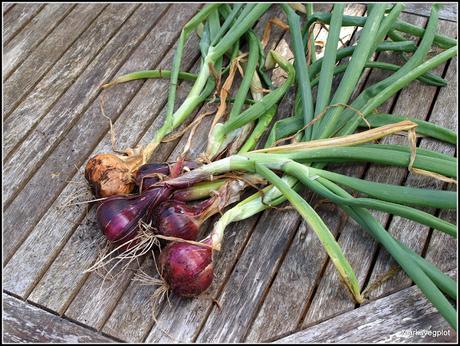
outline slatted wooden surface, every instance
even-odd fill
[[[355,305],[345,291],[317,238],[295,212],[270,210],[227,228],[223,250],[218,257],[215,280],[206,298],[182,299],[172,296],[170,302],[155,306],[157,321],[153,320],[150,299],[154,289],[131,280],[138,268],[155,276],[153,259],[145,258],[113,281],[103,281],[100,276],[83,272],[95,261],[102,240],[95,222],[94,209],[84,205],[68,205],[75,201],[91,198],[84,180],[82,168],[90,155],[111,150],[108,120],[100,114],[99,100],[105,98],[105,112],[113,121],[117,148],[147,144],[162,122],[167,96],[167,81],[154,80],[133,82],[115,87],[101,94],[99,86],[120,74],[148,68],[169,68],[180,29],[201,6],[197,4],[3,4],[3,154],[3,210],[4,216],[3,265],[4,341],[96,342],[119,341],[142,342],[215,342],[398,341],[415,342],[427,340],[418,335],[406,336],[405,330],[429,329],[445,331],[443,336],[429,341],[454,341],[457,335],[424,298],[402,271],[371,293],[370,301],[361,307]],[[337,238],[364,288],[395,266],[395,262],[364,231],[334,208],[305,191],[304,197],[311,201]],[[446,88],[429,87],[416,82],[383,105],[380,110],[429,120],[455,130],[457,121],[457,58],[438,68],[437,72],[450,82]],[[374,213],[392,234],[447,272],[456,269],[456,240],[400,218]],[[365,165],[335,168],[339,171],[376,181],[430,187],[454,188],[409,174],[406,170]],[[439,31],[456,38],[456,5],[451,4],[442,9]],[[194,71],[199,67],[198,38],[192,37],[185,47],[183,69]],[[187,139],[181,138],[162,145],[154,155],[157,160],[176,159]],[[429,7],[425,4],[409,4],[403,16],[408,21],[422,26],[426,24]],[[203,150],[211,119],[205,119],[197,130],[191,153],[192,158]],[[289,35],[274,27],[270,47],[288,55]],[[455,147],[422,138],[419,146],[455,155]],[[387,75],[380,71],[366,71],[357,91]],[[256,32],[260,35],[266,22],[273,16],[284,16],[277,5],[258,22]],[[345,44],[357,38],[355,28],[344,28],[342,35]],[[346,14],[363,14],[366,9],[362,4],[348,4]],[[289,116],[290,93],[283,102],[278,117]],[[179,88],[179,99],[184,98],[190,86],[184,82]],[[318,40],[325,40],[327,31],[318,27],[315,33]],[[398,62],[394,55],[381,53],[380,60]],[[452,211],[440,215],[456,223],[456,214]],[[389,143],[405,143],[403,138],[394,137],[384,140]],[[315,9],[330,10],[331,4],[315,4]],[[209,296],[219,300],[220,308],[213,304]]]

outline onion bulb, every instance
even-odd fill
[[[91,187],[96,197],[107,197],[117,195],[126,195],[132,192],[135,186],[135,182],[133,178],[133,172],[139,167],[139,163],[136,163],[136,160],[129,160],[123,156],[107,153],[98,154],[90,158],[85,168],[85,176]]]
[[[167,286],[175,293],[181,296],[188,297],[192,297],[197,296],[203,292],[211,285],[213,278],[213,264],[212,257],[211,238],[206,238],[200,242],[208,246],[193,245],[185,242],[173,242],[166,246],[161,252],[159,258],[159,267],[160,273]]]
[[[137,234],[140,219],[149,222],[152,211],[156,205],[168,198],[171,193],[169,188],[162,186],[148,190],[137,196],[112,196],[100,203],[96,211],[96,216],[100,229],[109,241],[118,245],[125,243],[133,239]]]

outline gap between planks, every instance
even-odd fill
[[[4,47],[20,32],[21,32],[24,27],[30,23],[35,16],[39,14],[42,9],[47,5],[42,3],[36,11],[34,11],[32,15],[23,22],[19,20],[19,24],[17,18],[15,18],[16,24],[17,26],[12,33],[10,33],[8,37],[3,42],[3,47]],[[10,10],[15,7],[14,4],[8,8],[8,11],[3,14],[3,24],[5,27],[5,17],[7,14],[11,16]],[[15,10],[17,9],[16,7]],[[4,33],[5,35],[5,30]]]
[[[41,341],[42,342],[61,342],[65,340],[69,341],[78,339],[81,343],[89,338],[92,342],[124,342],[124,341],[98,332],[86,326],[58,316],[54,312],[32,303],[26,302],[8,293],[4,292],[2,298],[4,308],[3,321],[3,336],[12,340],[5,340],[9,342],[21,340],[23,342]]]

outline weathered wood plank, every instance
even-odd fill
[[[59,196],[40,221],[24,244],[18,249],[17,256],[13,257],[5,268],[11,280],[7,288],[21,296],[27,295],[77,227],[85,216],[86,206],[62,207],[70,197],[86,193],[86,199],[92,199],[87,190],[83,172],[84,167],[80,167],[78,174]],[[118,144],[124,147],[131,146],[144,131],[147,123],[158,114],[159,109],[163,106],[167,91],[165,87],[165,82],[150,81],[144,85],[144,90],[149,90],[151,94],[144,98],[144,102],[141,107],[125,107],[132,97],[140,88],[143,82],[126,84],[117,88],[112,88],[109,93],[114,98],[106,107],[107,114],[118,114],[123,110],[121,117],[114,124],[114,130],[119,135]],[[168,46],[177,38],[177,34],[172,28],[171,13],[158,23],[158,28],[165,33],[161,38],[152,32],[136,50],[119,72],[123,74],[133,70],[155,67],[159,60],[163,59],[159,67],[166,68],[172,59],[172,52]],[[94,213],[90,219],[79,227],[83,230],[73,237],[68,245],[75,252],[66,254],[71,255],[86,256],[86,251],[82,251],[78,244],[79,239],[95,254],[94,248],[97,244],[92,245],[87,243],[94,240]],[[68,135],[68,141],[82,142],[94,123],[84,122],[88,128],[74,128]],[[31,258],[29,249],[34,243],[49,242],[51,237],[54,248],[47,246],[43,248],[43,254],[38,258]],[[70,289],[62,290],[55,287],[45,287],[57,283],[58,279],[45,281],[44,294],[45,298],[41,298],[40,293],[35,299],[43,305],[46,300],[46,289],[54,289],[53,296],[58,297],[56,291],[68,294]],[[107,120],[99,115],[98,105],[95,104],[88,116],[98,120],[104,132],[108,130]],[[90,145],[81,155],[86,155],[75,159],[72,155],[68,158],[70,171],[74,164],[82,165],[92,148]],[[94,152],[107,151],[111,150],[110,134],[107,134]],[[35,263],[33,272],[25,268],[19,279],[12,279],[19,274],[16,268],[22,263]],[[174,13],[177,22],[185,22],[189,17],[192,10],[185,10],[179,13]],[[60,299],[49,304],[56,304],[48,308],[60,312],[66,301]],[[150,52],[159,45],[159,40],[165,43],[163,50],[158,50],[146,60],[146,52]],[[61,272],[64,282],[62,287],[67,287],[72,281]],[[60,155],[69,155],[67,147],[63,147],[64,152]],[[59,155],[54,163],[58,165]],[[63,220],[58,225],[55,220]],[[78,272],[71,275],[82,275]],[[29,228],[36,225],[28,224]],[[132,114],[138,115],[133,119]],[[64,256],[68,261],[72,260]],[[158,98],[153,97],[156,93]],[[59,309],[55,310],[56,305]]]
[[[156,303],[154,309],[152,303],[151,298],[156,288],[152,286],[142,286],[137,282],[131,282],[129,286],[121,298],[112,314],[105,324],[102,331],[108,334],[124,336],[125,340],[132,342],[139,342],[143,340],[151,328],[154,321],[152,317],[154,310],[156,315],[161,311],[160,317],[156,317],[160,323],[167,321],[168,327],[174,325],[174,329],[179,330],[179,322],[173,322],[174,316],[178,317],[181,316],[181,321],[189,318],[179,310],[175,315],[168,314],[169,318],[165,319],[164,316],[165,311],[175,310],[179,307],[188,306],[192,311],[198,308],[197,315],[206,312],[208,305],[207,299],[200,298],[191,300],[171,296],[171,306],[168,304],[160,304]],[[207,295],[212,295],[217,288],[216,283],[220,281],[222,275],[220,272],[222,268],[219,264],[228,263],[235,260],[234,258],[227,258],[230,254],[235,255],[233,250],[238,248],[239,243],[245,239],[255,222],[252,219],[249,226],[238,230],[238,234],[235,229],[230,235],[235,246],[228,249],[219,258],[217,267],[215,272],[216,276],[212,287],[207,291]],[[195,138],[189,153],[190,157],[194,157],[205,148],[206,140],[206,134],[209,128],[211,119],[207,118],[201,123],[194,136]],[[153,260],[150,255],[143,265],[141,270],[154,277],[158,277],[156,271]],[[188,137],[187,133],[175,148],[169,155],[168,160],[173,160],[179,155]],[[186,321],[187,326],[194,326],[194,319]],[[130,322],[126,323],[124,319],[126,315],[130,315]],[[166,159],[160,152],[160,158]],[[204,224],[203,230],[207,229]],[[168,341],[172,341],[168,337]],[[194,317],[194,314],[189,315]]]
[[[4,84],[4,112],[8,116],[24,98],[46,72],[51,69],[73,43],[88,27],[104,8],[106,4],[79,4],[63,20],[21,64]],[[10,154],[11,145],[9,144],[5,149],[4,153],[5,157]],[[73,30],[67,30],[70,26]]]
[[[312,296],[316,284],[320,278],[328,257],[316,234],[303,222],[295,237],[287,254],[266,296],[250,330],[244,342],[261,342],[296,329],[303,312]],[[340,219],[337,215],[337,209],[324,204],[315,208],[316,212],[320,215],[335,236],[339,228]],[[309,203],[313,206],[318,203],[320,199],[316,195]]]
[[[74,4],[47,4],[23,29],[20,33],[13,38],[3,49],[3,55],[2,68],[3,80],[7,79],[18,65],[22,63],[27,57],[41,42],[60,22],[76,5]]]
[[[128,287],[123,294],[104,326],[102,331],[111,335],[123,335],[128,342],[139,342],[143,340],[153,324],[153,312],[157,315],[163,306],[157,302],[153,306],[154,302],[151,299],[156,287],[150,286],[142,286],[137,282],[130,282]],[[175,160],[179,154],[181,149],[188,138],[188,134],[184,135],[174,150],[165,151],[163,147],[154,154],[157,159],[168,161]],[[200,128],[206,123],[208,129],[210,124],[208,124],[209,119],[205,119],[195,133],[196,140],[192,143],[191,152],[204,148],[206,141],[205,132]],[[157,277],[157,274],[154,263],[153,258],[149,255],[140,269],[153,277]],[[147,138],[152,138],[150,131],[156,124],[149,129],[148,135],[144,136],[143,141]],[[156,257],[159,252],[154,248]],[[200,65],[196,64],[195,69]]]
[[[433,233],[429,243],[427,252],[425,257],[442,271],[450,270],[457,267],[457,240],[450,236],[441,232],[433,231]],[[456,210],[442,210],[439,216],[440,217],[445,220],[452,223],[457,224],[457,214]],[[450,189],[455,191],[453,188]]]
[[[302,311],[307,314],[306,317],[301,316],[295,321],[299,322],[299,318],[304,319],[304,323],[312,323],[309,319],[316,318],[321,318],[322,314],[333,313],[334,309],[340,310],[344,305],[353,304],[352,300],[344,288],[339,279],[335,269],[331,263],[328,263],[325,272],[313,297],[308,295]],[[358,280],[362,283],[365,277],[360,269],[369,265],[369,261],[363,261],[359,255],[355,255],[354,245],[358,244],[362,249],[363,252],[369,251],[370,238],[361,234],[357,238],[356,233],[358,229],[354,223],[342,223],[336,232],[340,234],[338,240],[348,259],[358,275]],[[351,176],[361,176],[364,171],[365,165],[354,165],[347,169],[344,173]],[[382,78],[381,71],[373,71],[370,75],[367,84],[374,82]],[[362,85],[367,79],[362,77],[360,84]],[[333,223],[333,221],[328,219],[326,214],[325,216],[328,223]],[[357,87],[357,91],[361,89],[361,87]],[[268,337],[266,331],[264,336]],[[388,104],[383,107],[389,107]],[[328,304],[325,304],[327,299]]]
[[[201,326],[206,320],[207,315],[214,308],[210,301],[204,302],[198,299],[191,301],[180,299],[174,299],[172,303],[172,307],[166,304],[158,319],[158,323],[153,328],[145,342],[169,342],[173,341],[190,342],[194,340],[200,330]],[[225,240],[224,249],[217,260],[216,276],[211,289],[207,291],[207,295],[216,296],[222,289],[222,284],[226,284],[226,279],[232,272],[233,263],[237,261],[240,256],[241,251],[247,251],[243,247],[247,240],[251,235],[251,231],[256,217],[230,226],[226,231],[229,236],[229,240]],[[280,42],[276,48],[277,51],[287,55],[288,49],[285,36]],[[286,108],[285,115],[289,114],[290,106],[288,102],[285,107],[280,107],[280,112]],[[271,12],[270,18],[275,15],[279,16],[283,14]],[[262,19],[260,24],[263,24],[269,17]],[[237,246],[227,243],[237,241]],[[263,27],[263,25],[259,25],[259,32]],[[279,9],[275,8],[273,10],[279,12]]]
[[[4,122],[5,135],[4,138],[4,150],[5,156],[27,135],[46,114],[47,110],[52,106],[78,77],[101,50],[105,44],[115,33],[134,10],[135,5],[127,6],[124,4],[111,4],[105,9],[91,26],[77,40],[68,50],[65,54],[39,82],[33,89],[23,102],[18,106]]]
[[[101,296],[95,297],[91,296],[91,291],[95,288],[101,286],[101,280],[97,275],[91,274],[86,282],[67,310],[66,315],[80,321],[85,320],[88,324],[100,329],[110,315],[125,289],[118,289],[112,292],[108,291],[101,292]],[[178,8],[172,8],[169,12],[169,19],[165,19],[165,22],[171,22],[174,26],[170,31],[179,34],[177,27],[182,27],[185,22],[198,8],[198,6],[188,6],[179,10],[187,14],[187,19],[184,14],[183,22],[179,24],[173,20],[177,15]],[[159,94],[145,88],[143,95],[138,94],[131,104],[135,108],[149,108],[150,100],[160,96]],[[184,66],[186,70],[190,68],[190,64],[195,61],[198,53],[195,48],[197,44],[196,38],[192,39],[193,46],[189,48],[188,53],[184,57],[185,61]],[[162,161],[167,159],[167,156],[176,143],[173,142],[163,146],[154,154],[154,159]],[[158,116],[153,122],[147,132],[144,133],[141,143],[144,144],[153,137],[150,131],[153,127],[158,128],[163,122],[163,116]],[[100,313],[96,316],[91,315],[89,319],[85,311],[91,309],[94,305],[99,306]],[[125,287],[129,284],[129,280],[132,275],[128,275],[122,278],[117,279],[117,283]],[[185,91],[189,91],[190,85],[181,85],[186,88],[180,88],[179,99],[184,99],[185,95]],[[166,97],[167,88],[163,87],[165,92],[160,95],[164,101]]]
[[[456,342],[457,334],[436,310],[417,287],[413,286],[383,298],[314,326],[277,340],[273,343],[287,344],[308,343],[397,343],[438,342]],[[449,273],[454,276],[456,271]]]
[[[100,334],[60,318],[50,313],[5,294],[2,294],[3,310],[2,318],[3,324],[3,341],[7,343],[90,343],[113,343],[113,340]]]
[[[103,242],[102,237],[98,237],[99,233],[97,224],[94,222],[95,218],[95,210],[91,208],[86,216],[83,209],[75,211],[75,218],[85,217],[85,223],[82,223],[73,233],[70,239],[54,261],[28,299],[44,305],[60,313],[63,313],[89,275],[82,272],[93,264],[97,255],[98,248]],[[166,82],[160,84],[158,88],[152,88],[151,84],[145,87],[143,92],[138,93],[148,97],[144,98],[144,105],[140,102],[133,102],[134,105],[139,106],[138,110],[142,110],[139,114],[140,121],[145,118],[143,114],[154,114],[159,111],[154,108],[146,105],[149,101],[153,99],[156,91],[158,99],[161,88],[166,90]],[[102,144],[98,146],[96,152],[105,151],[110,150],[110,137],[106,136]],[[133,140],[129,135],[119,131],[120,135],[119,140],[123,137],[129,138],[127,141],[123,140],[121,144],[130,145],[138,140]],[[69,187],[65,189],[59,198],[62,204],[73,190]],[[83,182],[83,172],[81,169],[75,179]],[[136,113],[136,107],[128,109],[126,115]],[[120,129],[127,126],[126,120],[121,123]],[[74,256],[83,258],[78,261],[72,261]],[[134,122],[129,124],[134,127],[141,126]],[[138,136],[140,132],[131,132],[131,136],[133,135]],[[52,220],[54,215],[47,216],[47,219]],[[163,93],[162,97],[163,101],[167,97]],[[171,58],[171,53],[168,57],[170,64]],[[116,130],[118,121],[114,125]],[[187,52],[183,55],[187,58]],[[145,90],[149,90],[149,95]]]
[[[148,299],[153,292],[151,288],[141,287],[138,283],[128,284],[129,274],[127,277],[116,281],[119,286],[112,292],[108,292],[106,296],[110,296],[110,301],[98,311],[90,301],[82,312],[75,312],[81,307],[77,304],[74,310],[75,316],[80,314],[77,321],[92,324],[99,329],[104,325],[103,331],[120,338],[127,335],[126,341],[142,341],[147,335],[147,341],[164,341],[168,342],[172,341],[163,331],[173,336],[173,341],[194,340],[201,328],[201,324],[206,322],[206,317],[211,310],[211,315],[215,312],[210,302],[205,300],[193,300],[189,301],[173,297],[172,308],[165,304],[161,313],[158,327],[154,327],[148,336],[149,328],[154,324],[150,314],[151,310],[148,303]],[[82,261],[88,260],[87,253],[83,255],[80,246],[89,244],[93,256],[100,239],[95,239],[94,234],[96,227],[90,220],[94,220],[94,212],[84,219],[84,207],[76,213],[77,219],[71,217],[67,221],[71,226],[60,239],[55,252],[47,258],[46,263],[34,280],[38,280],[72,233],[74,232],[70,239],[64,247],[65,255],[60,255],[42,279],[39,285],[44,284],[42,299],[52,301],[56,304],[62,304],[59,308],[62,314],[87,277],[80,272],[76,275],[71,274],[67,277],[61,278],[62,271],[80,270],[90,264],[95,257],[91,257],[85,265],[81,265]],[[210,289],[210,293],[219,294],[222,289],[222,284],[230,274],[232,265],[228,263],[234,263],[238,260],[251,233],[252,226],[248,227],[243,225],[241,231],[239,222],[237,226],[233,225],[227,232],[232,241],[240,242],[234,249],[232,244],[228,249],[228,253],[224,253],[224,260],[219,259],[217,272],[224,276],[215,281],[219,284]],[[100,282],[94,280],[91,276],[76,299],[87,299]],[[57,279],[58,283],[70,278],[77,278],[77,280],[68,284],[64,282],[64,287],[58,287],[61,291],[61,296],[54,296],[54,288],[47,286],[50,280]],[[128,105],[124,104],[115,107],[109,111],[118,114],[126,105],[125,113],[134,109],[129,107],[137,102],[138,96],[142,93],[142,89]],[[270,294],[280,274],[269,274],[268,281],[262,283],[270,288]],[[161,122],[155,120],[152,126],[148,129],[141,142],[145,143]],[[175,143],[166,144],[167,151],[162,149],[157,157],[161,159],[166,159],[164,155],[171,150]],[[127,142],[126,138],[132,138],[127,132],[122,132],[121,137],[125,138],[120,142],[133,143],[133,139]],[[98,147],[110,148],[108,135]],[[184,140],[180,143],[169,157],[173,157],[179,152]],[[69,262],[76,261],[80,263],[71,269],[67,268]],[[251,317],[245,326],[246,330],[242,335],[246,335],[252,321]],[[265,296],[265,292],[254,299],[262,302]],[[247,316],[253,315],[258,312],[259,306],[255,310],[248,311]],[[63,149],[59,154],[63,157],[69,153]],[[61,202],[70,195],[61,194],[58,199],[62,197]],[[145,262],[145,268],[151,268],[152,262]],[[289,251],[283,262],[283,266],[287,259],[292,255]],[[206,127],[209,121],[204,121],[201,127]],[[83,222],[87,222],[88,226],[77,226]],[[34,290],[30,298],[35,298],[34,293],[40,291]],[[59,231],[60,225],[54,225],[56,231]],[[273,267],[278,271],[279,262]],[[133,305],[129,307],[129,301],[135,301]],[[116,304],[117,305],[110,318],[108,318]],[[192,150],[193,155],[200,150]],[[127,286],[126,292],[122,297],[121,295]],[[68,189],[67,192],[75,191],[75,189]],[[116,124],[120,123],[121,117],[117,120]],[[72,138],[81,138],[71,134]],[[196,135],[203,133],[200,129]],[[140,129],[141,125],[137,125],[136,129]],[[82,241],[80,237],[88,237]],[[145,92],[146,97],[152,96]],[[47,233],[43,231],[42,238]],[[141,309],[138,304],[144,304]],[[72,170],[70,177],[76,170]],[[47,221],[52,221],[51,216]],[[77,174],[81,176],[81,170]],[[275,276],[275,282],[271,282]],[[57,301],[64,296],[63,300]],[[108,317],[107,323],[103,324]],[[119,134],[117,128],[117,138]],[[107,100],[112,98],[108,96]],[[59,204],[53,205],[59,207]],[[65,212],[63,215],[68,216]]]
[[[238,342],[245,335],[258,305],[269,287],[270,280],[279,264],[300,222],[299,216],[295,210],[283,211],[274,211],[265,212],[258,223],[227,282],[219,299],[221,309],[213,308],[197,338],[197,342]]]
[[[139,342],[143,340],[151,328],[154,321],[152,317],[154,310],[156,315],[163,309],[168,309],[168,305],[163,306],[157,302],[153,305],[151,298],[156,288],[152,286],[148,287],[146,286],[141,288],[139,282],[131,282],[101,331],[111,335],[124,335],[125,340],[132,342]],[[207,137],[205,135],[209,128],[211,119],[206,118],[195,133],[193,143],[190,149],[190,157],[196,157],[192,153],[201,152],[205,147]],[[161,159],[172,160],[176,159],[188,138],[186,134],[172,152],[166,157],[159,152]],[[152,257],[148,255],[148,258],[140,269],[153,277],[157,277],[156,271]],[[177,303],[177,297],[171,297],[171,301],[173,308]],[[186,300],[186,303],[193,305],[195,301]],[[200,300],[203,309],[206,302]],[[155,257],[158,253],[157,248],[155,250]],[[158,319],[163,320],[162,315]],[[207,228],[203,225],[203,230]]]
[[[432,122],[454,130],[458,127],[458,105],[454,104],[458,90],[457,77],[458,79],[457,63],[458,57],[451,60],[445,77],[449,82],[449,86],[440,90],[438,97],[430,118]],[[457,267],[457,240],[452,237],[433,229],[433,233],[429,243],[426,258],[444,271],[450,270]],[[452,146],[442,145],[426,138],[425,145],[431,149],[437,150],[451,154],[455,154],[455,148]],[[452,223],[457,224],[457,210],[441,210],[440,217]],[[453,191],[457,190],[455,185],[449,184],[448,189]]]
[[[15,4],[13,3],[2,3],[2,12],[4,16],[7,12],[8,12],[13,8]]]
[[[4,15],[3,20],[3,45],[5,45],[38,13],[46,4],[17,4],[13,7],[14,4],[5,4],[3,7],[3,11]]]
[[[5,172],[22,171],[17,165],[23,160],[21,152],[31,161],[23,163],[23,170],[29,169],[33,172],[33,167],[39,168],[18,196],[6,210],[4,215],[11,215],[5,225],[5,234],[6,261],[27,235],[27,230],[22,229],[19,235],[14,226],[14,220],[25,220],[30,217],[39,219],[66,184],[66,180],[71,176],[86,158],[108,127],[107,119],[101,116],[99,104],[95,99],[100,91],[98,86],[112,77],[133,51],[142,41],[156,23],[153,19],[159,18],[166,5],[142,6],[129,18],[122,29],[114,36],[110,42],[79,78],[59,100],[43,120],[13,155],[9,166],[13,171],[7,169],[5,164]],[[105,105],[107,115],[115,120],[137,90],[133,88],[123,93],[119,91],[119,96],[112,102]],[[147,60],[145,54],[136,58],[146,69],[152,61]],[[28,204],[24,202],[33,200],[32,196],[47,196],[38,203]],[[8,177],[6,173],[4,178],[17,188],[18,177]],[[144,16],[150,16],[153,21],[143,21]],[[49,157],[43,152],[55,150]],[[48,159],[44,165],[37,167],[45,158]],[[160,59],[159,55],[153,55],[149,58]],[[45,130],[47,135],[40,135]],[[27,217],[23,219],[24,212]]]
[[[436,88],[416,82],[402,92],[393,113],[405,115],[423,119],[429,116],[431,102],[436,96]],[[418,253],[422,253],[429,231],[429,227],[424,226],[395,215],[391,220],[388,230],[395,237]],[[409,174],[406,180],[407,170],[401,169],[376,167],[370,169],[367,179],[384,183],[404,184],[410,186],[438,189],[442,188],[442,183],[426,177],[422,178]],[[374,299],[409,286],[411,282],[410,278],[401,270],[395,275],[372,292],[369,298]],[[383,248],[379,253],[369,282],[372,282],[388,271],[397,264]],[[456,106],[452,98],[456,90],[454,73],[448,81],[453,83],[444,88],[450,101],[445,100],[442,106],[447,111],[456,112]],[[423,138],[419,146],[453,155],[454,147],[450,145],[444,145],[435,141]],[[436,123],[440,122],[445,126],[455,130],[456,118],[446,114],[446,119],[439,119],[440,114],[431,113],[430,120]],[[443,21],[440,25],[440,32],[449,35],[454,35],[457,29],[454,23]],[[403,145],[407,144],[407,139],[399,137],[384,141]],[[445,66],[443,64],[434,71],[441,75]],[[387,224],[388,216],[384,215],[381,220],[382,224]],[[434,213],[434,209],[426,208],[427,212]],[[414,102],[414,99],[424,101]],[[439,96],[435,103],[439,102]]]
[[[79,120],[82,114],[91,104],[100,91],[99,84],[110,77],[145,36],[156,22],[135,21],[140,18],[139,9],[135,16],[131,16],[125,25],[123,30],[118,32],[91,63],[66,92],[53,106],[40,123],[5,161],[4,166],[5,178],[12,182],[4,192],[4,198],[6,206],[23,186],[35,171],[43,162],[49,154],[59,143],[63,138],[64,134]],[[159,18],[154,8],[148,8],[152,13],[153,18]]]
[[[416,15],[429,17],[431,10],[431,3],[423,3],[415,2],[413,3],[405,3],[405,8],[404,12],[409,13],[416,14]],[[442,6],[439,12],[439,18],[445,20],[451,21],[453,22],[457,22],[458,4],[456,3],[447,3]]]
[[[121,296],[127,288],[135,270],[137,270],[144,259],[139,259],[139,264],[136,263],[130,267],[133,269],[121,277],[116,279],[116,285],[111,288],[109,283],[104,283],[99,275],[91,273],[65,312],[66,316],[100,330],[118,303]],[[162,161],[166,161],[168,155],[175,143],[169,143],[170,145],[164,146],[155,153],[155,159]],[[157,117],[151,126],[159,127],[163,121]],[[183,100],[185,97],[185,89],[189,89],[189,84],[187,87],[182,89],[180,95]],[[97,228],[93,227],[92,232],[100,232]],[[95,306],[97,307],[98,313],[92,313]],[[101,289],[97,295],[92,294],[94,291]],[[97,254],[93,251],[90,255],[94,257]],[[150,135],[147,140],[154,138]],[[146,140],[146,135],[144,134],[143,139]],[[96,219],[93,213],[92,219]]]

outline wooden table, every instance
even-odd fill
[[[174,296],[156,307],[157,323],[153,320],[150,299],[154,289],[132,280],[139,265],[133,265],[115,280],[104,280],[95,273],[84,272],[95,260],[102,240],[95,222],[94,207],[74,202],[90,199],[82,168],[91,155],[112,150],[108,119],[101,115],[100,100],[103,94],[105,114],[113,121],[117,148],[146,144],[161,124],[165,111],[168,81],[153,80],[132,82],[101,92],[98,87],[118,75],[137,70],[170,67],[180,30],[199,8],[197,4],[18,4],[3,4],[4,27],[3,84],[4,90],[3,131],[3,205],[4,211],[3,266],[4,341],[81,342],[187,342],[255,342],[259,341],[298,342],[454,341],[458,337],[401,270],[370,292],[369,301],[359,307],[348,296],[317,238],[294,210],[270,210],[228,227],[223,248],[217,263],[215,279],[207,298],[181,299]],[[378,281],[396,264],[368,234],[333,207],[307,192],[303,196],[312,203],[333,231],[356,273],[362,289]],[[439,89],[415,82],[380,107],[380,111],[426,119],[452,129],[457,127],[457,57],[436,69],[450,84]],[[391,233],[446,272],[456,275],[456,240],[398,217],[374,213]],[[336,168],[340,172],[376,181],[415,186],[453,188],[397,169],[363,164]],[[455,38],[457,5],[449,4],[441,12],[439,32]],[[158,161],[175,159],[187,140],[186,136],[162,145],[154,155]],[[199,65],[198,39],[193,34],[184,51],[183,70],[196,70]],[[429,4],[409,4],[403,16],[405,20],[422,26],[426,24]],[[204,149],[210,118],[203,121],[196,133],[191,155],[196,155]],[[273,48],[288,54],[289,35],[275,27],[272,32]],[[419,146],[455,155],[455,147],[423,138]],[[366,71],[358,89],[385,77],[386,72]],[[273,16],[283,17],[279,6],[274,6],[258,23],[256,32],[260,35],[266,22]],[[140,261],[141,269],[152,275],[155,271],[151,256]],[[358,4],[348,4],[346,14],[363,14],[366,8]],[[343,41],[353,41],[356,36],[355,28],[343,28]],[[393,54],[380,53],[379,60],[400,62]],[[455,223],[455,212],[440,211],[441,216]],[[406,139],[394,136],[384,142],[404,144]],[[327,34],[324,29],[316,28],[317,40],[324,40]],[[182,83],[178,89],[182,100],[190,84]],[[288,103],[283,104],[278,117],[289,115]],[[422,335],[423,330],[439,331],[441,336]],[[329,4],[315,4],[315,9],[330,10]],[[220,303],[220,308],[208,298],[213,297]]]

